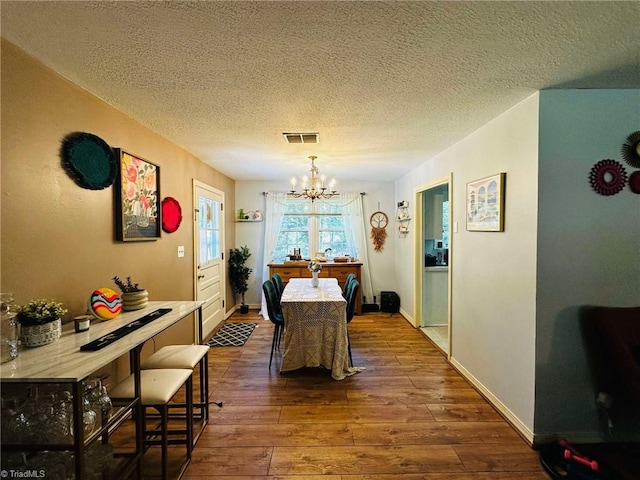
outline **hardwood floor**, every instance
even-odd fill
[[[217,347],[210,350],[210,374],[211,400],[224,402],[224,407],[210,406],[211,419],[199,441],[183,478],[190,480],[303,480],[542,480],[550,478],[542,471],[537,455],[475,390],[449,366],[437,348],[398,314],[368,313],[355,317],[349,326],[354,365],[367,367],[365,371],[341,381],[332,380],[329,371],[322,369],[307,369],[279,374],[280,353],[275,354],[273,367],[268,369],[273,326],[253,310],[247,315],[234,314],[226,322],[256,322],[258,326],[244,347]]]

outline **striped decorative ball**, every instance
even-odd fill
[[[105,286],[94,291],[91,296],[89,302],[89,308],[94,316],[100,319],[113,319],[122,312],[122,301],[119,295],[113,290]]]

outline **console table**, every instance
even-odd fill
[[[147,308],[131,312],[124,312],[112,320],[93,321],[89,330],[81,333],[75,333],[73,321],[64,325],[61,339],[41,347],[21,349],[17,358],[0,365],[0,377],[3,393],[6,389],[51,384],[71,392],[73,405],[73,438],[64,443],[48,443],[36,445],[2,442],[2,452],[73,451],[75,467],[75,479],[85,479],[84,449],[101,438],[108,438],[109,433],[128,417],[132,411],[136,411],[136,449],[124,466],[123,470],[134,461],[138,462],[138,473],[143,450],[142,446],[141,405],[139,400],[140,382],[140,352],[145,342],[172,325],[192,314],[196,316],[194,323],[194,337],[202,343],[202,301],[182,301],[160,302],[148,302]],[[129,353],[131,370],[135,376],[135,396],[122,404],[114,405],[113,414],[89,434],[85,434],[83,426],[83,382],[94,372]],[[96,351],[81,351],[80,347],[90,342],[101,338],[159,309],[171,309],[171,311]]]
[[[336,278],[342,290],[344,288],[347,276],[351,273],[355,274],[358,281],[362,286],[361,273],[362,262],[322,262],[323,269],[319,272],[319,278]],[[274,273],[279,273],[285,286],[291,278],[309,278],[312,276],[307,267],[310,262],[302,261],[291,261],[293,262],[275,263],[268,264],[271,278]],[[356,314],[362,314],[362,287],[356,299]]]

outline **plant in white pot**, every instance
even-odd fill
[[[124,311],[132,311],[141,309],[147,306],[148,302],[148,293],[146,289],[139,287],[139,284],[131,282],[131,277],[127,277],[126,283],[121,280],[117,276],[113,276],[113,281],[121,291],[122,307]]]
[[[231,286],[235,294],[241,295],[241,313],[245,314],[249,312],[249,307],[245,303],[245,294],[248,289],[248,280],[251,273],[252,269],[246,266],[246,261],[251,255],[247,246],[245,246],[238,248],[230,249],[228,264],[229,269],[228,273]]]
[[[22,344],[28,347],[35,347],[45,345],[53,342],[59,339],[61,335],[61,321],[63,316],[67,313],[67,309],[59,302],[37,299],[30,302],[17,308],[17,320],[21,327],[21,336]]]

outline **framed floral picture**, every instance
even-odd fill
[[[119,162],[120,172],[116,182],[115,195],[116,225],[116,239],[120,241],[135,241],[154,240],[161,237],[161,223],[159,203],[160,193],[160,170],[158,166],[146,160],[120,149],[114,149]]]
[[[488,177],[468,183],[467,188],[466,202],[467,206],[467,231],[487,231],[500,232],[504,231],[505,183],[506,173],[499,173]]]

